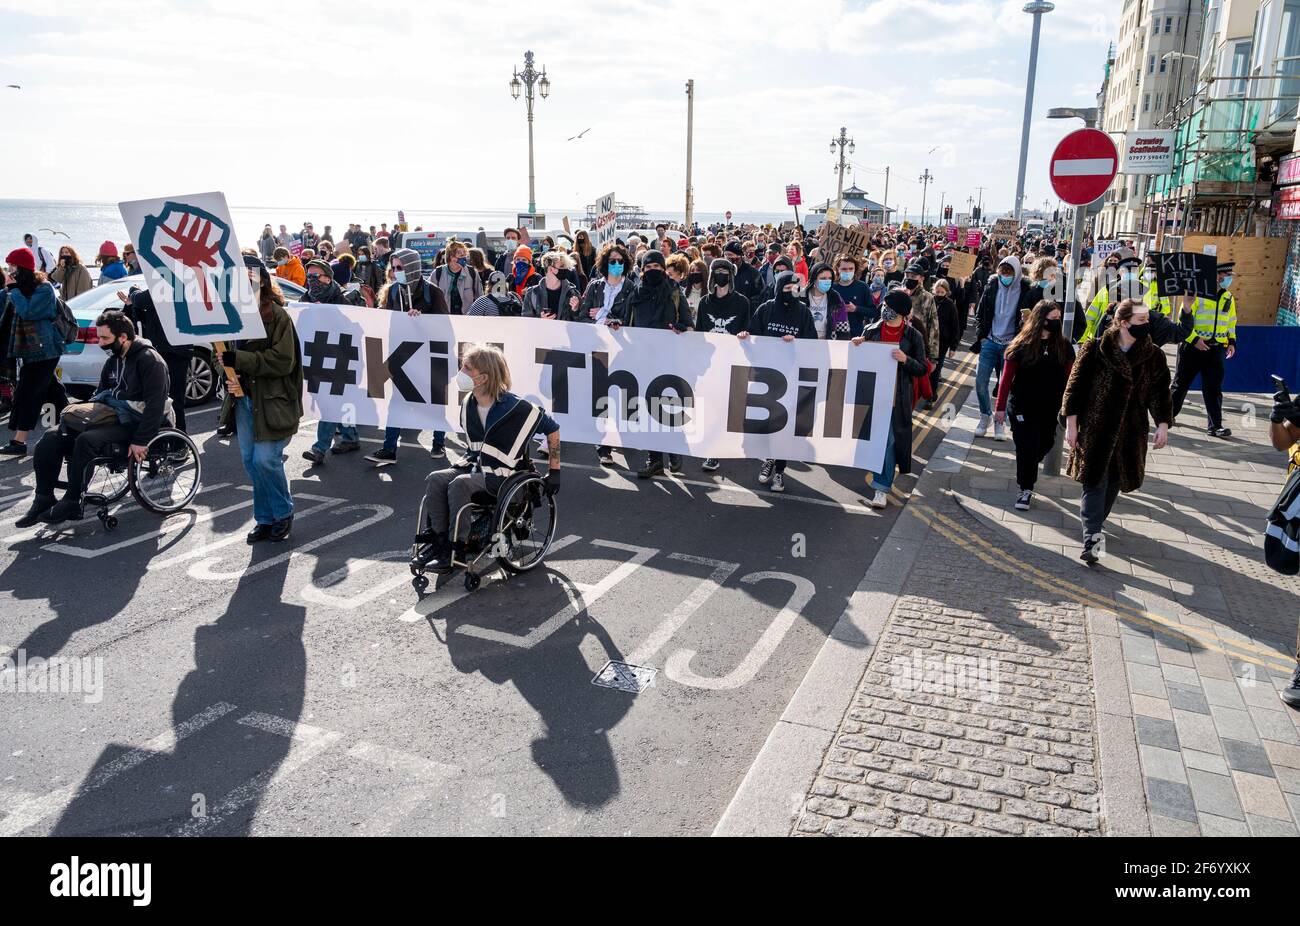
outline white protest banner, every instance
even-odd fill
[[[606,244],[615,240],[617,218],[615,194],[613,192],[599,198],[596,203],[596,215],[593,228],[592,243],[597,251]]]
[[[343,305],[289,305],[303,350],[304,400],[308,416],[357,424],[457,431],[460,396],[453,383],[463,351],[475,344],[495,344],[504,351],[511,372],[513,392],[538,403],[557,420],[565,441],[677,453],[699,457],[798,460],[878,471],[883,462],[898,366],[890,345],[753,337],[742,341],[732,336],[633,328],[534,319],[405,314]]]
[[[165,332],[171,344],[208,344],[219,341],[264,337],[264,328],[242,258],[224,195],[220,191],[182,196],[118,203],[130,239],[135,241],[142,269]]]

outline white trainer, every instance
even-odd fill
[[[981,438],[986,436],[991,419],[989,415],[981,415],[974,432],[974,437]]]

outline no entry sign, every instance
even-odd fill
[[[1059,142],[1051,158],[1049,171],[1053,190],[1062,201],[1072,206],[1086,206],[1103,195],[1116,175],[1118,155],[1115,145],[1107,134],[1098,130],[1085,128],[1070,133]]]

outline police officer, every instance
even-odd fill
[[[1235,355],[1236,311],[1235,298],[1229,290],[1232,282],[1233,261],[1217,264],[1217,292],[1213,298],[1201,298],[1196,301],[1194,327],[1191,335],[1180,345],[1175,383],[1172,392],[1173,414],[1177,417],[1192,381],[1200,374],[1208,419],[1207,435],[1228,438],[1232,431],[1222,425],[1222,385],[1224,377],[1224,361]]]
[[[1101,319],[1124,299],[1143,300],[1144,291],[1137,273],[1142,261],[1130,250],[1122,249],[1114,253],[1114,264],[1109,256],[1105,268],[1115,267],[1118,274],[1117,280],[1108,272],[1104,272],[1099,282],[1098,290],[1085,311],[1086,326],[1080,344],[1099,336]]]

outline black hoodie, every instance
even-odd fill
[[[749,300],[735,290],[737,274],[730,260],[716,257],[710,264],[707,293],[700,302],[697,313],[696,331],[734,335],[749,329],[751,310]],[[718,272],[728,274],[730,279],[727,295],[720,297],[714,291],[715,276]]]
[[[797,275],[789,270],[776,275],[774,282],[775,297],[763,303],[754,314],[750,330],[750,334],[782,337],[790,334],[798,338],[817,339],[815,323],[807,304],[800,298],[784,291],[785,287],[798,281]]]

